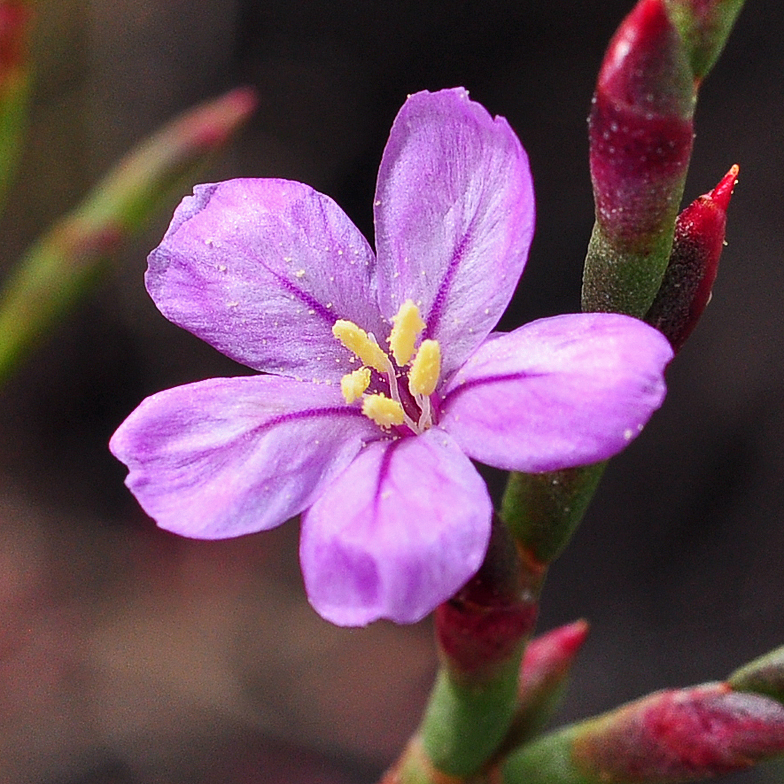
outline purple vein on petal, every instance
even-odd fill
[[[377,481],[373,499],[373,511],[374,517],[378,515],[378,508],[381,497],[381,488],[389,472],[390,467],[393,454],[399,446],[403,444],[403,439],[397,439],[389,444],[383,456],[379,467]]]
[[[530,373],[523,371],[515,373],[491,375],[473,379],[462,382],[458,382],[444,397],[442,404],[442,410],[449,406],[449,401],[458,397],[463,393],[478,386],[488,385],[510,381],[518,381],[551,375],[553,373]]]
[[[283,289],[291,293],[307,306],[311,310],[315,312],[309,315],[317,315],[332,326],[338,319],[345,318],[342,314],[337,313],[334,308],[329,309],[324,306],[310,294],[298,287],[292,282],[271,269],[262,261],[261,264],[281,285]]]
[[[471,239],[473,222],[471,223],[454,252],[434,298],[430,311],[425,318],[426,326],[423,337],[430,337],[437,333],[437,329],[447,303],[448,295],[456,273],[462,263],[465,250]]]
[[[321,417],[343,416],[360,417],[364,416],[360,407],[344,406],[337,406],[325,408],[309,409],[285,413],[270,419],[255,428],[250,430],[245,434],[247,437],[254,436],[280,424],[300,420],[313,419]]]

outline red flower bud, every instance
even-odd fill
[[[645,318],[647,322],[661,331],[669,340],[676,351],[680,349],[696,325],[710,299],[712,287],[717,274],[719,260],[724,243],[726,223],[726,213],[737,178],[739,167],[735,164],[716,187],[710,192],[701,196],[679,214],[677,218],[672,251],[660,290]]]
[[[564,691],[572,665],[588,635],[589,625],[585,620],[579,620],[539,636],[531,641],[526,649],[522,663],[519,688],[519,706],[510,734],[517,745],[533,736],[545,725],[556,708]]]
[[[589,122],[590,163],[596,209],[596,223],[586,263],[583,294],[584,310],[618,311],[641,317],[647,310],[660,285],[671,246],[673,228],[692,148],[695,95],[694,79],[680,34],[668,17],[663,0],[642,0],[622,23],[611,42],[600,71]]]
[[[580,620],[552,630],[535,638],[528,646],[525,652],[521,669],[520,690],[520,698],[522,702],[532,702],[543,689],[550,690],[554,684],[559,683],[566,677],[577,654],[587,638],[589,627],[585,620]]]
[[[592,780],[621,782],[677,782],[693,780],[745,768],[761,760],[784,752],[784,706],[770,699],[753,694],[735,692],[726,684],[709,684],[689,689],[658,692],[584,724],[574,738],[573,757],[575,764]]]

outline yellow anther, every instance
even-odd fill
[[[364,367],[345,375],[341,379],[341,391],[347,403],[351,403],[360,398],[369,386],[371,378],[371,372],[369,368]]]
[[[392,353],[399,367],[409,363],[414,353],[415,342],[419,334],[425,327],[425,322],[421,319],[418,308],[411,299],[407,299],[400,307],[397,314],[392,318],[394,326],[388,339]]]
[[[422,342],[413,361],[408,375],[409,379],[409,388],[412,394],[416,394],[428,396],[434,392],[439,378],[441,361],[440,346],[437,341],[428,339]]]
[[[363,364],[374,368],[382,373],[387,371],[389,364],[389,359],[380,347],[369,337],[367,333],[351,321],[341,319],[335,322],[332,329],[333,334],[343,345],[357,356]]]
[[[387,428],[396,425],[400,425],[404,423],[405,419],[405,414],[401,405],[398,401],[388,398],[382,394],[373,394],[365,397],[363,401],[362,413],[373,421],[382,428]]]

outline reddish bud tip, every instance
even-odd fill
[[[680,36],[668,16],[662,0],[641,0],[621,24],[609,45],[598,77],[597,91],[638,111],[652,112],[658,115],[677,115],[690,119],[693,108],[693,86]]]
[[[516,714],[507,736],[509,748],[515,748],[532,737],[544,727],[554,712],[561,697],[574,660],[588,635],[589,625],[585,620],[579,620],[570,624],[551,631],[532,640],[527,647],[522,661],[518,695],[518,705]]]
[[[728,172],[715,188],[708,195],[719,208],[725,212],[728,208],[733,191],[738,180],[739,166],[735,163]]]
[[[677,219],[672,250],[662,284],[644,320],[659,330],[669,339],[676,352],[680,349],[695,327],[709,301],[725,239],[726,214],[740,168],[735,164],[714,189],[700,197],[680,213]]]
[[[537,637],[527,646],[523,660],[521,671],[520,689],[521,699],[526,699],[532,693],[554,680],[560,681],[568,672],[577,654],[587,638],[589,627],[588,622],[582,619],[558,628]]]
[[[190,144],[199,149],[208,150],[223,146],[231,135],[248,119],[255,110],[258,102],[257,94],[254,88],[248,86],[235,88],[211,102],[199,107],[186,117],[180,130],[183,138],[188,139]]]

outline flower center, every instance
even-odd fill
[[[395,365],[390,357],[378,344],[373,334],[369,334],[349,320],[337,320],[332,329],[334,336],[362,362],[362,367],[341,378],[341,391],[348,404],[362,398],[362,413],[383,428],[405,425],[416,434],[422,433],[433,424],[433,409],[430,398],[436,388],[440,373],[441,358],[439,342],[430,339],[422,340],[417,349],[417,342],[426,325],[420,316],[418,308],[412,300],[406,300],[392,320],[393,326],[388,340]],[[388,383],[389,396],[383,392],[366,393],[371,383],[371,369],[377,371]],[[407,410],[401,397],[401,391],[398,378],[406,377],[408,391],[417,411]],[[396,370],[395,364],[404,371]]]

